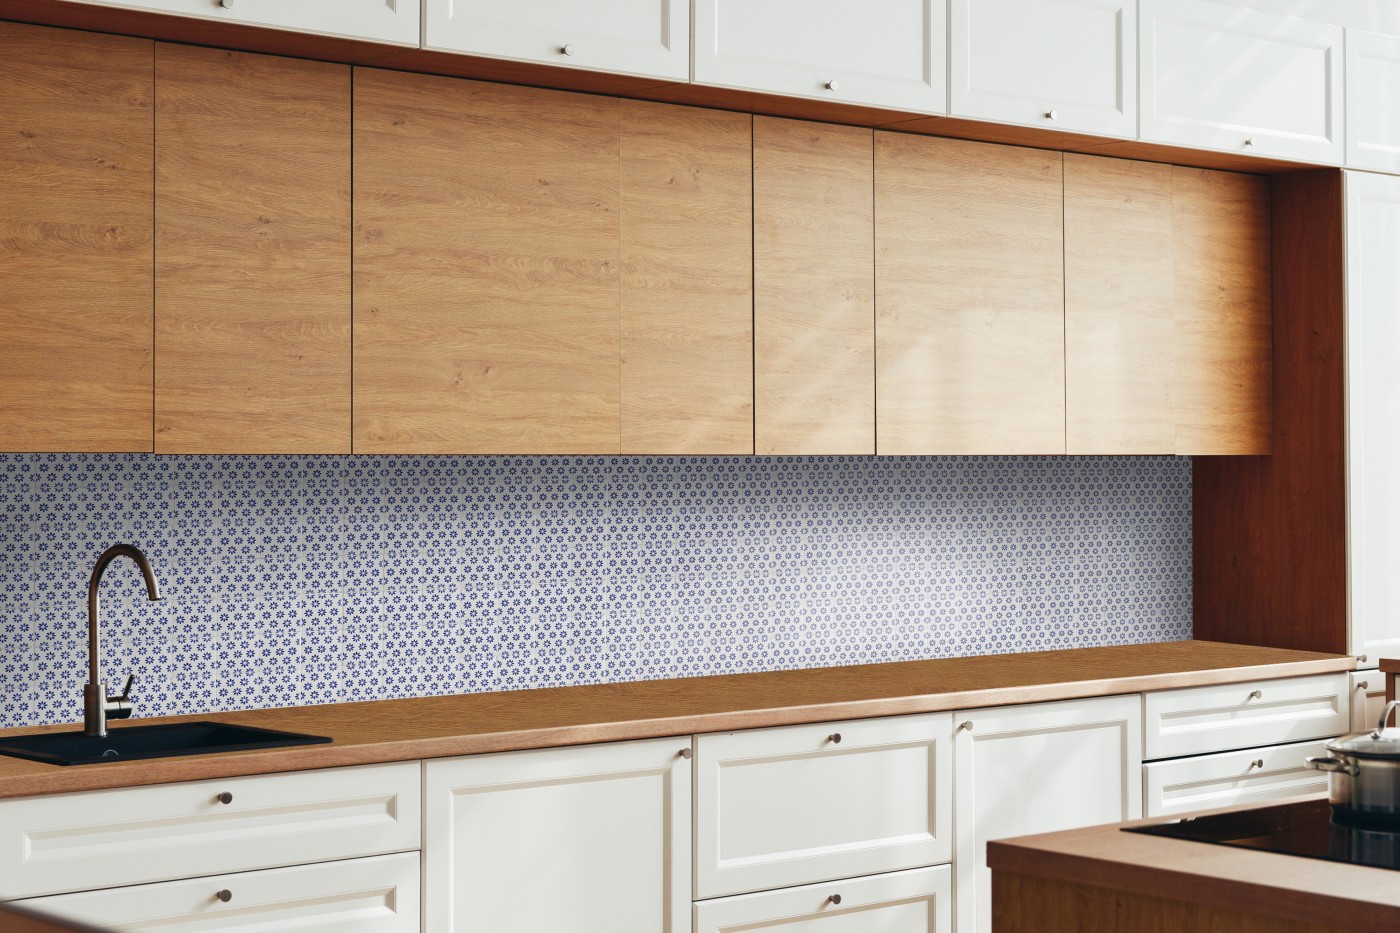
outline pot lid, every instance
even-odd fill
[[[1328,750],[1363,757],[1400,759],[1400,728],[1394,727],[1386,728],[1385,724],[1390,718],[1392,710],[1400,709],[1400,699],[1387,704],[1374,731],[1349,734],[1327,743]]]

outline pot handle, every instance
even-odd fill
[[[1386,722],[1391,718],[1392,711],[1400,707],[1400,700],[1391,700],[1384,708],[1380,717],[1376,731],[1372,734],[1372,738],[1379,738],[1386,726]]]
[[[1329,757],[1308,757],[1304,759],[1306,765],[1316,770],[1328,772],[1347,773],[1349,769],[1346,763],[1340,759]]]

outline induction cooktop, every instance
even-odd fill
[[[1391,869],[1400,871],[1400,833],[1343,826],[1333,820],[1330,805],[1325,798],[1234,812],[1186,818],[1171,822],[1125,828],[1126,831],[1242,848]]]

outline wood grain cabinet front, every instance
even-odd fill
[[[32,899],[19,903],[52,916],[125,931],[160,931],[164,933],[195,933],[212,930],[253,933],[311,928],[332,929],[340,933],[417,933],[420,929],[419,854],[407,853],[133,886]]]
[[[76,2],[120,9],[156,12],[211,21],[266,27],[326,36],[369,40],[403,46],[418,47],[420,14],[418,0],[76,0]]]
[[[950,715],[940,713],[775,728],[698,736],[696,751],[696,898],[706,898],[932,865],[952,858],[952,768]]]
[[[663,739],[522,751],[425,762],[424,879],[425,929],[434,933],[535,933],[566,930],[572,933],[689,933],[691,921],[691,744],[688,736]]]
[[[754,930],[774,930],[783,933],[952,933],[952,867],[938,866],[716,899],[695,904],[694,933],[743,933]]]
[[[106,790],[0,801],[0,899],[22,898],[93,888],[104,888],[419,849],[420,845],[420,764],[408,762]]]

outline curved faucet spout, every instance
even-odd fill
[[[100,676],[99,651],[100,604],[99,593],[101,579],[108,565],[118,557],[127,556],[135,562],[143,575],[149,600],[154,601],[161,599],[158,583],[148,559],[140,549],[131,544],[119,543],[110,547],[99,556],[89,580],[88,593],[89,678],[84,694],[85,735],[106,735],[106,721],[109,717],[124,718],[130,715],[129,691],[133,678],[128,678],[126,688],[120,696],[109,697]]]

